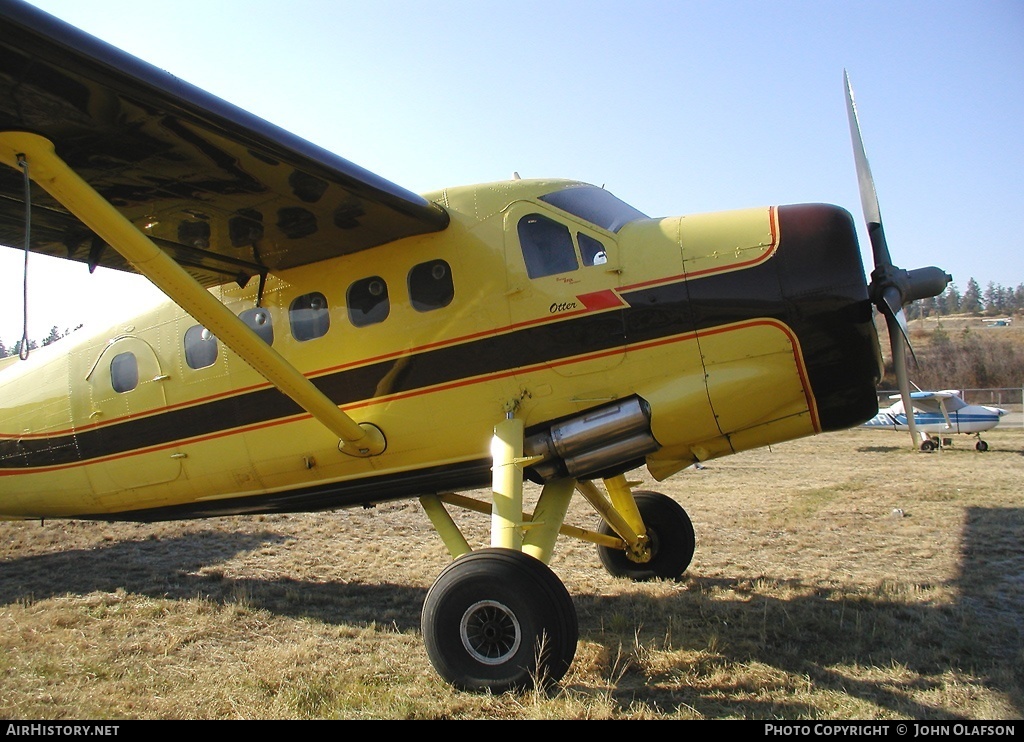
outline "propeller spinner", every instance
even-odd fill
[[[885,315],[895,372],[914,448],[919,445],[914,419],[907,365],[907,350],[912,351],[904,310],[904,306],[916,300],[941,294],[953,278],[948,274],[935,266],[910,270],[901,269],[893,264],[885,238],[876,191],[865,152],[848,74],[844,69],[844,76],[848,115],[861,199],[874,261],[868,294],[878,310]]]

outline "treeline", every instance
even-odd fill
[[[962,293],[955,283],[950,283],[941,295],[914,302],[904,310],[908,319],[957,314],[996,316],[1024,311],[1024,283],[1018,284],[1016,288],[1008,288],[990,281],[984,291],[975,279],[971,277]]]
[[[40,345],[45,346],[55,342],[60,339],[70,334],[73,330],[64,330],[62,333],[57,326],[53,326],[46,338],[41,341],[41,343],[31,339],[27,340],[27,350],[30,351],[37,349]],[[21,355],[24,340],[17,340],[9,349],[0,339],[0,358],[11,356],[16,356]],[[82,325],[80,325],[74,329],[80,329]]]
[[[934,332],[912,337],[914,352],[909,372],[914,382],[922,389],[965,389],[1024,388],[1024,346],[1018,333],[992,333],[969,328],[951,331],[940,322]],[[953,315],[983,317],[1008,317],[1024,315],[1024,284],[1018,284],[1014,290],[991,281],[983,291],[975,278],[970,278],[963,293],[952,282],[940,296],[914,302],[905,308],[907,320],[948,317]],[[890,360],[886,367],[881,387],[897,388],[895,376]]]
[[[912,335],[913,358],[909,363],[908,373],[914,383],[922,389],[1003,389],[1024,387],[1024,344],[1017,333],[1012,334],[967,328],[951,332],[941,327],[932,332]],[[898,387],[891,361],[886,366],[880,388],[894,389]]]

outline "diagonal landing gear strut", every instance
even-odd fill
[[[689,565],[694,549],[694,530],[687,514],[674,500],[656,492],[631,492],[634,484],[621,475],[604,479],[607,497],[593,481],[568,478],[549,481],[544,486],[532,514],[523,513],[523,469],[534,460],[523,456],[523,423],[510,416],[496,426],[491,446],[493,499],[491,504],[453,493],[424,496],[420,501],[454,560],[436,579],[425,599],[420,622],[428,655],[438,674],[457,688],[495,692],[557,682],[570,669],[579,635],[575,607],[563,584],[548,566],[559,534],[597,543],[600,560],[610,574],[637,580],[678,578]],[[450,505],[491,514],[491,546],[474,551],[444,506]],[[590,531],[563,524],[572,497],[577,489],[601,516],[600,530]]]

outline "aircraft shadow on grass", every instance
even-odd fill
[[[1024,713],[1018,690],[1024,683],[1020,660],[1024,648],[1024,555],[1018,547],[1024,530],[1024,508],[969,508],[965,515],[959,574],[955,579],[960,601],[951,605],[895,604],[883,596],[839,599],[834,590],[814,589],[812,595],[789,600],[770,598],[734,601],[703,597],[717,587],[749,595],[757,589],[749,578],[721,579],[683,576],[693,589],[658,598],[635,595],[576,595],[581,640],[601,645],[612,666],[623,642],[617,632],[607,632],[615,616],[640,617],[643,626],[636,638],[647,646],[664,646],[667,637],[675,648],[706,652],[716,668],[723,663],[760,663],[797,676],[806,676],[821,689],[832,689],[920,719],[968,718],[947,710],[914,703],[887,683],[856,680],[829,668],[840,663],[885,667],[899,663],[919,675],[913,688],[942,683],[938,676],[948,667],[971,669],[1006,666],[1010,673],[986,672],[989,686],[1016,703],[1015,713]],[[272,530],[246,534],[204,530],[168,539],[115,542],[100,548],[78,549],[12,559],[3,564],[0,582],[0,605],[117,590],[151,597],[184,600],[201,598],[225,604],[243,595],[250,606],[282,615],[313,618],[335,624],[388,625],[404,633],[420,631],[419,614],[427,589],[391,583],[315,582],[286,578],[231,579],[212,567],[222,560],[291,539]],[[813,715],[815,709],[783,700],[752,702],[764,687],[686,688],[627,668],[613,680],[613,696],[626,707],[638,701],[669,712],[680,707],[694,709],[708,718],[727,716],[794,718]],[[818,639],[822,631],[834,631],[837,622],[849,630],[849,641],[829,644]],[[760,641],[736,640],[758,632],[729,630],[753,622],[760,626]],[[805,594],[809,591],[797,580],[778,579]],[[680,618],[670,627],[656,617],[666,615]]]
[[[872,446],[863,446],[856,448],[857,452],[864,453],[891,453],[904,450],[907,447],[878,445],[874,445]]]

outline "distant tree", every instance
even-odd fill
[[[937,314],[937,302],[935,297],[927,297],[921,300],[920,299],[921,317],[926,318]]]
[[[960,307],[961,311],[971,314],[980,314],[982,310],[982,297],[980,287],[976,280],[972,277],[969,281],[962,297]]]
[[[14,345],[11,350],[10,355],[20,355],[22,348],[23,344],[23,340],[18,340]],[[27,347],[29,351],[34,350],[38,348],[38,344],[33,340],[29,340]]]
[[[938,298],[938,309],[940,314],[947,315],[958,313],[960,311],[961,297],[959,290],[954,283],[950,283],[942,294]]]
[[[1024,311],[1024,283],[1018,285],[1014,292],[1013,299],[1013,310],[1019,312]]]
[[[47,337],[43,339],[42,344],[44,347],[62,338],[67,332],[63,333],[63,334],[59,332],[57,326],[53,326],[50,331]]]
[[[0,340],[0,358],[7,357],[8,353],[7,349],[2,340]]]
[[[990,281],[987,285],[983,295],[984,305],[984,312],[989,315],[995,315],[1003,313],[1004,299],[1002,286]]]

